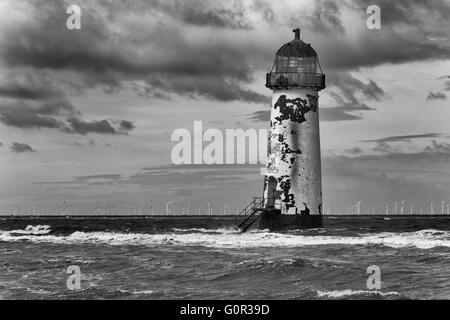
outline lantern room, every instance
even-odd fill
[[[317,90],[321,90],[325,88],[325,76],[322,71],[317,54],[311,46],[300,39],[300,29],[293,29],[296,37],[291,41],[285,44],[277,51],[275,61],[273,66],[271,72],[266,75],[266,87],[275,90],[286,90],[294,88],[309,88]]]

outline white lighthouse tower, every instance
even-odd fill
[[[320,144],[319,125],[318,91],[325,89],[325,76],[322,72],[316,52],[311,46],[300,39],[300,29],[294,29],[295,39],[285,44],[277,51],[275,61],[271,72],[267,74],[266,87],[273,89],[268,148],[268,155],[263,197],[264,212],[262,216],[260,226],[265,227],[285,227],[294,226],[315,227],[321,225],[322,205]]]

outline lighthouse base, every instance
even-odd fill
[[[281,210],[271,209],[273,210],[267,209],[261,214],[257,227],[260,229],[268,229],[271,231],[275,231],[290,230],[301,229],[320,228],[323,226],[322,221],[322,215],[301,215],[281,214]]]

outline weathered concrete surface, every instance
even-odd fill
[[[308,89],[294,89],[292,90],[277,90],[273,92],[268,150],[267,170],[264,185],[264,202],[265,208],[272,208],[281,209],[282,213],[289,214],[313,215],[322,213],[321,168],[319,122],[318,97],[317,91]]]

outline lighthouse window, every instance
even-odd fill
[[[305,72],[312,73],[316,73],[316,58],[314,57],[308,57],[307,59],[306,57],[305,68]]]
[[[286,72],[286,70],[288,67],[289,60],[288,57],[281,57],[281,56],[277,58],[277,62],[276,66],[277,72]]]

